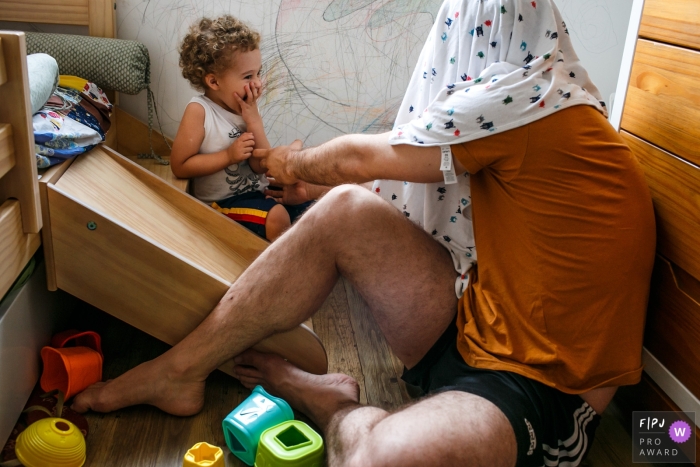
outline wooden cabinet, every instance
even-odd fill
[[[652,193],[657,223],[657,258],[652,282],[645,337],[647,368],[654,382],[645,379],[637,393],[631,387],[620,392],[627,398],[637,396],[641,402],[635,405],[635,410],[700,410],[700,294],[700,0],[683,0],[671,2],[660,0],[646,0],[639,38],[621,125],[623,136],[640,162]]]

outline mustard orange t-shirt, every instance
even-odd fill
[[[637,160],[614,129],[598,111],[589,106],[575,106],[516,129],[452,147],[453,154],[471,175],[472,210],[478,265],[470,271],[470,283],[459,303],[458,315],[458,348],[466,363],[475,367],[515,372],[568,393],[582,393],[597,387],[633,384],[640,380],[643,331],[655,246],[655,225],[650,193]]]

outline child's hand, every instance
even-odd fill
[[[301,181],[291,185],[285,185],[280,183],[272,177],[267,177],[270,184],[269,188],[265,189],[264,194],[266,197],[274,199],[277,203],[288,205],[298,205],[313,199],[310,195],[308,189],[308,183]]]
[[[228,157],[231,164],[239,163],[251,157],[255,145],[254,134],[246,131],[231,144],[227,150]]]
[[[249,126],[261,120],[257,104],[257,101],[261,94],[261,86],[250,83],[245,85],[245,96],[243,97],[238,95],[238,92],[233,94],[241,109],[241,115],[245,122]]]

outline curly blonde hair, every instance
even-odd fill
[[[230,15],[225,15],[213,20],[205,17],[190,27],[188,34],[184,38],[179,49],[180,57],[179,62],[183,77],[189,81],[194,88],[202,92],[206,89],[205,78],[207,74],[221,72],[230,65],[235,51],[251,51],[259,48],[260,40],[260,34],[248,27],[245,23]]]

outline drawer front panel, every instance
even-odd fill
[[[622,132],[623,137],[640,162],[652,193],[657,225],[657,251],[696,278],[700,278],[700,243],[697,236],[700,228],[700,169],[629,134]]]
[[[646,0],[639,33],[641,37],[683,46],[700,49],[700,1],[696,0]]]
[[[155,246],[147,240],[93,211],[50,186],[48,194],[56,277],[58,287],[171,345],[176,344],[201,322],[228,289],[228,284],[219,282],[196,268],[185,263],[175,256]],[[198,284],[196,290],[191,284]]]
[[[639,39],[630,79],[630,84],[621,125],[622,128],[670,152],[695,163],[700,164],[700,96],[700,53]]]

